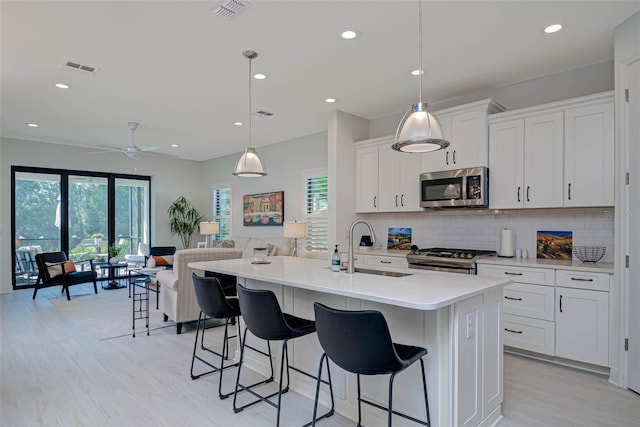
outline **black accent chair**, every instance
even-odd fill
[[[394,343],[391,338],[387,323],[381,312],[373,310],[349,311],[334,309],[316,302],[314,306],[318,339],[325,352],[320,360],[318,378],[321,376],[325,360],[330,379],[328,358],[345,371],[357,374],[358,410],[358,426],[361,426],[361,402],[388,411],[388,426],[392,427],[392,415],[397,415],[423,425],[430,426],[430,417],[423,355],[427,355],[427,349],[419,347]],[[401,372],[419,360],[421,365],[423,387],[426,409],[426,421],[392,410],[393,394],[393,382],[397,373]],[[382,375],[390,373],[388,407],[361,398],[360,375]],[[320,383],[317,383],[314,407],[314,420],[317,408]]]
[[[286,393],[289,389],[289,368],[316,380],[316,377],[289,365],[287,344],[289,340],[307,335],[315,332],[315,322],[282,312],[279,304],[274,293],[268,290],[255,290],[246,288],[238,283],[237,292],[243,319],[246,326],[241,342],[241,350],[233,406],[234,412],[238,413],[245,408],[260,402],[266,402],[277,409],[276,427],[280,425],[280,418],[282,394]],[[241,370],[245,352],[247,331],[251,331],[253,335],[267,341],[269,351],[268,355],[271,366],[271,377],[264,381],[250,386],[243,386],[240,382]],[[273,381],[273,366],[269,341],[283,341],[280,368],[279,387],[277,392],[266,396],[260,395],[251,389],[254,386],[268,382]],[[237,396],[239,391],[247,391],[257,399],[238,408],[237,404]],[[330,410],[317,419],[329,417],[334,413],[333,396],[331,391],[332,405]],[[283,388],[283,376],[285,369],[287,373],[287,384]],[[269,400],[277,394],[277,404]],[[330,385],[330,381],[325,383]]]
[[[85,271],[65,272],[63,264],[68,260],[65,252],[52,252],[36,254],[35,258],[38,269],[38,278],[34,288],[33,299],[35,299],[38,290],[46,287],[62,285],[62,292],[66,292],[67,300],[70,300],[69,286],[84,283],[93,282],[94,289],[94,293],[97,294],[97,274],[93,269],[92,262],[90,271]],[[48,269],[54,264],[59,264],[62,272],[62,274],[51,277]]]
[[[155,247],[150,247],[149,251],[149,255],[146,258],[145,262],[145,266],[146,266],[148,259],[152,256],[157,256],[174,255],[176,251],[176,247],[174,246],[153,246]],[[168,267],[166,268],[172,268],[172,266]]]
[[[238,298],[227,298],[224,293],[220,281],[215,277],[201,277],[192,272],[193,283],[196,299],[200,309],[195,338],[191,367],[191,378],[194,380],[206,375],[220,372],[218,392],[220,399],[225,399],[235,392],[223,394],[221,390],[223,371],[226,369],[238,366],[238,363],[224,366],[224,362],[229,359],[229,339],[237,337],[234,335],[228,335],[228,325],[236,323],[231,321],[237,319],[241,314]],[[205,346],[204,339],[205,326],[207,318],[220,319],[225,319],[225,326],[222,352],[219,353],[210,348]],[[202,327],[202,332],[200,348],[203,352],[208,352],[220,357],[220,365],[216,366],[202,356],[197,354],[198,344],[198,337]],[[194,368],[195,360],[199,361],[211,368],[211,370],[194,375]]]

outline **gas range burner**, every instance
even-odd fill
[[[463,270],[470,274],[475,274],[475,263],[477,259],[484,257],[497,255],[495,251],[468,249],[446,248],[432,248],[420,249],[416,246],[413,246],[410,253],[407,256],[407,260],[411,268],[437,269],[441,270],[446,267],[446,271],[455,270]]]

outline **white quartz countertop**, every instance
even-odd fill
[[[332,272],[328,261],[298,257],[267,257],[271,264],[252,264],[250,260],[240,259],[194,262],[187,264],[191,268],[215,272],[280,284],[314,291],[372,301],[420,310],[435,310],[510,284],[511,280],[499,278],[457,274],[422,270],[400,269],[384,269],[390,271],[411,273],[403,277],[392,277],[363,273],[348,274],[344,272]]]
[[[477,264],[488,264],[503,265],[517,267],[550,268],[561,270],[567,270],[591,272],[597,272],[614,274],[614,264],[606,262],[588,263],[583,263],[579,261],[565,261],[544,259],[532,258],[510,258],[490,257],[477,260]]]
[[[364,249],[368,247],[360,247],[357,249],[354,248],[354,253],[370,255],[385,256],[398,257],[402,258],[406,258],[406,255],[411,251],[407,250],[390,250],[379,248],[374,249],[373,247],[369,247],[369,249]]]

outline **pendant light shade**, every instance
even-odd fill
[[[249,50],[243,52],[243,56],[249,60],[249,118],[248,122],[249,126],[249,146],[245,148],[244,152],[238,161],[235,168],[233,175],[241,177],[259,177],[266,176],[262,163],[256,151],[252,146],[252,122],[251,118],[252,114],[252,94],[251,90],[252,76],[252,60],[258,56],[257,52]]]
[[[430,110],[427,103],[422,103],[422,77],[423,73],[422,60],[422,1],[419,0],[419,49],[420,67],[418,72],[419,78],[419,101],[405,114],[398,127],[392,149],[403,152],[414,153],[419,153],[439,150],[447,147],[451,144],[445,138],[440,124],[435,116]]]

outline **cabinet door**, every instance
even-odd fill
[[[564,130],[563,123],[563,112],[558,112],[525,119],[524,168],[524,208],[562,207],[564,194],[563,189],[563,134]]]
[[[452,166],[450,149],[451,151],[451,145],[445,149],[421,154],[421,168],[420,172],[433,172],[451,169]],[[451,126],[452,120],[451,116],[447,117],[438,117],[436,112],[436,116],[441,125],[445,139],[451,142]]]
[[[451,131],[450,162],[453,169],[483,166],[488,165],[487,121],[485,109],[451,116]]]
[[[421,190],[420,179],[421,155],[406,153],[396,153],[399,157],[399,176],[400,180],[399,197],[400,211],[422,211],[420,204],[420,194]]]
[[[523,207],[524,193],[523,183],[524,177],[524,119],[519,119],[511,121],[490,125],[489,148],[489,204],[492,209],[503,209]]]
[[[405,153],[400,153],[392,149],[390,144],[386,145],[379,146],[379,180],[378,184],[379,206],[378,211],[383,212],[392,212],[400,209],[400,179],[401,155],[409,156],[411,154]]]
[[[556,291],[556,356],[608,367],[608,358],[609,338],[608,334],[609,326],[608,292],[558,287]]]
[[[369,147],[360,147],[355,150],[355,175],[356,212],[376,212],[378,208],[378,146],[373,146]]]
[[[614,111],[613,102],[600,105],[579,107],[566,110],[564,115],[565,125],[564,157],[565,177],[565,206],[614,206]]]

